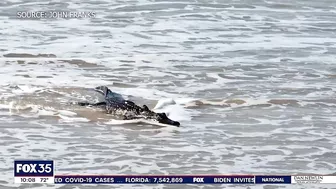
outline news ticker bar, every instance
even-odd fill
[[[296,183],[301,184],[313,183],[330,184],[336,184],[336,176],[320,176],[316,175],[312,176],[280,176],[262,175],[258,176],[248,175],[241,176],[237,175],[232,176],[226,175],[56,175],[52,177],[15,177],[15,183],[41,183],[64,184],[292,184]]]
[[[280,184],[303,183],[336,183],[336,175],[332,176],[312,175],[308,176],[270,175],[54,175],[55,169],[53,160],[14,160],[14,177],[15,183],[40,183],[63,184]]]

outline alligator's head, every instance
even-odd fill
[[[157,113],[156,120],[160,123],[167,124],[179,127],[180,125],[181,124],[177,121],[174,121],[168,118],[166,114],[164,113]]]

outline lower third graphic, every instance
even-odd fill
[[[54,183],[54,162],[51,160],[15,160],[14,163],[14,179],[15,183]]]

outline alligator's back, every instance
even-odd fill
[[[123,95],[113,92],[105,86],[100,86],[95,88],[96,91],[99,92],[104,95],[106,106],[107,113],[112,114],[119,117],[130,119],[133,117],[135,117],[140,114],[141,107],[137,106],[133,102],[125,100],[122,96]]]

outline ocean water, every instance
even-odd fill
[[[315,1],[311,0],[284,1],[268,0],[121,0],[77,1],[53,0],[49,2],[32,0],[2,0],[0,7],[0,188],[89,188],[93,186],[49,185],[23,185],[13,184],[13,159],[55,159],[57,174],[285,174],[332,174],[336,172],[336,36],[336,2],[332,0]],[[89,89],[103,84],[141,105],[146,104],[158,112],[166,112],[170,118],[181,122],[181,127],[157,127],[152,125],[119,121],[113,119],[100,110],[69,105],[71,101],[98,100]],[[332,188],[336,185],[243,186],[205,185],[130,185],[124,186],[99,184],[96,188],[290,188]],[[18,11],[56,11],[95,12],[95,18],[68,18],[24,19],[17,16]]]

